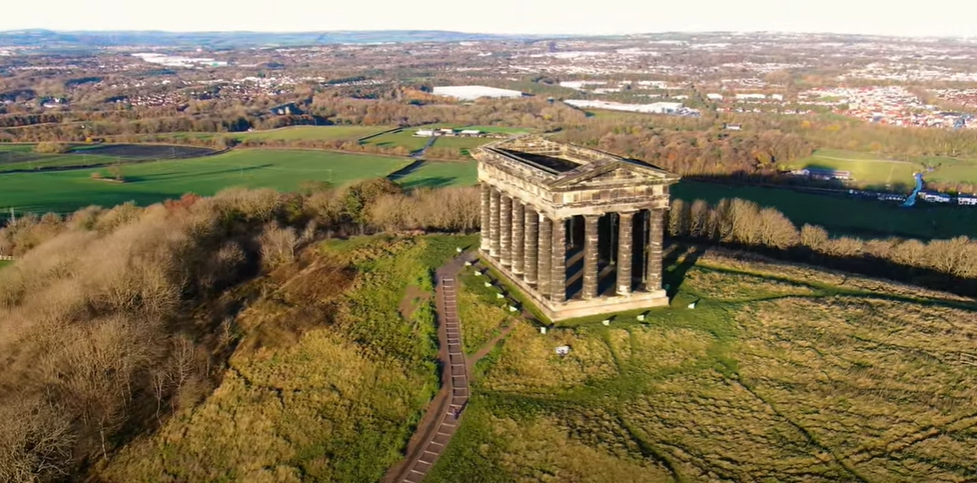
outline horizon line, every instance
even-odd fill
[[[822,31],[758,30],[675,30],[622,32],[610,33],[501,33],[435,29],[412,29],[406,28],[384,29],[346,29],[324,30],[184,30],[142,29],[55,29],[39,27],[27,27],[16,29],[0,29],[0,34],[11,34],[33,32],[47,32],[67,34],[149,33],[170,34],[266,34],[279,35],[345,33],[421,32],[508,37],[564,37],[585,38],[614,37],[680,34],[685,35],[708,34],[748,35],[755,34],[844,36],[865,37],[928,39],[966,39],[977,38],[977,35],[933,35],[905,34],[901,35]]]

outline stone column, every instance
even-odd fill
[[[646,272],[647,272],[644,291],[656,291],[662,289],[662,262],[663,240],[663,220],[664,210],[657,210],[653,209],[649,211],[649,238],[647,248]]]
[[[538,213],[528,205],[524,210],[525,227],[524,228],[524,278],[525,282],[531,285],[536,285],[537,281],[539,230],[539,225],[540,221]]]
[[[491,213],[491,197],[492,187],[488,184],[484,182],[480,184],[481,194],[481,219],[480,228],[481,230],[480,245],[481,250],[487,254],[490,250],[490,235]]]
[[[510,267],[512,263],[511,251],[512,247],[513,219],[513,202],[512,198],[506,195],[502,195],[501,200],[501,205],[500,220],[499,224],[501,233],[500,238],[500,263],[505,267]]]
[[[501,205],[500,198],[500,193],[497,189],[491,188],[490,199],[490,217],[489,250],[491,258],[498,259],[499,255],[499,248],[500,237],[499,224],[500,220],[499,218]]]
[[[542,213],[539,213],[538,261],[538,292],[545,298],[549,296],[551,292],[551,279],[553,228],[553,222]]]
[[[512,231],[511,248],[512,272],[516,277],[520,276],[524,273],[525,257],[525,245],[524,240],[525,236],[524,231],[525,226],[524,221],[524,206],[521,201],[514,199],[512,208]]]
[[[582,299],[589,300],[598,296],[598,260],[599,238],[598,223],[600,219],[600,215],[584,215],[585,227],[583,266],[583,282]]]
[[[617,295],[627,295],[631,293],[632,281],[633,232],[633,220],[634,212],[620,212],[619,218],[618,255],[616,267],[617,272],[616,291]]]
[[[558,303],[565,302],[566,298],[566,219],[553,219],[552,238],[551,287],[551,301]]]

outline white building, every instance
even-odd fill
[[[772,94],[770,97],[772,100],[783,101],[784,98],[782,94]]]
[[[422,137],[430,137],[434,136],[434,131],[432,130],[418,130],[415,132],[415,136]]]
[[[957,197],[957,201],[959,205],[968,205],[973,206],[977,205],[977,196],[961,195]]]
[[[565,103],[571,106],[584,109],[590,108],[645,113],[667,114],[676,113],[684,109],[683,103],[677,102],[658,102],[647,104],[626,104],[614,102],[595,100],[566,100]]]
[[[736,100],[762,100],[766,99],[766,95],[757,93],[750,93],[746,94],[736,94]]]
[[[523,96],[523,93],[519,91],[483,86],[471,85],[473,86],[446,86],[434,87],[433,92],[434,95],[452,97],[461,100],[473,100],[484,97],[491,98],[518,98]]]
[[[724,96],[718,93],[709,93],[705,96],[710,100],[719,101],[723,100]]]

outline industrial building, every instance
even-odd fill
[[[518,91],[484,86],[472,85],[470,86],[444,86],[434,87],[433,94],[439,96],[452,97],[461,100],[474,100],[480,98],[518,98],[523,96],[523,92]]]

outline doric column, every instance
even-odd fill
[[[511,245],[512,273],[517,276],[521,276],[524,272],[525,259],[524,226],[524,205],[520,200],[514,199],[512,209],[512,234]]]
[[[551,292],[551,278],[553,230],[553,222],[541,212],[539,216],[538,257],[538,291],[544,297],[548,297]]]
[[[480,247],[483,252],[489,252],[490,248],[490,234],[491,212],[491,195],[492,187],[484,182],[480,184],[481,194],[481,219],[480,228],[481,232]]]
[[[619,218],[618,257],[616,267],[617,274],[616,291],[617,295],[627,295],[631,293],[632,281],[633,232],[633,220],[634,212],[622,212],[618,214]]]
[[[524,279],[526,283],[533,285],[537,284],[538,253],[539,231],[539,215],[532,207],[527,205],[524,210],[524,253],[525,257],[524,264]]]
[[[600,219],[600,215],[584,215],[585,227],[583,266],[583,285],[582,298],[586,300],[592,299],[598,296],[598,256],[599,242],[598,223]]]
[[[663,220],[664,210],[655,210],[653,209],[649,211],[649,238],[646,251],[647,255],[646,264],[646,276],[644,290],[649,291],[656,291],[662,289],[662,265],[663,231]]]
[[[499,221],[500,209],[501,205],[500,200],[500,192],[494,188],[490,188],[490,231],[489,235],[490,241],[489,246],[490,256],[497,260],[499,256],[499,244],[500,240]]]
[[[506,195],[502,195],[501,200],[501,205],[500,220],[499,224],[501,233],[500,238],[500,263],[505,267],[509,267],[512,263],[511,250],[512,246],[513,220],[513,202],[512,198]]]
[[[551,301],[558,303],[565,302],[566,298],[566,219],[553,220],[552,237],[551,288]]]

